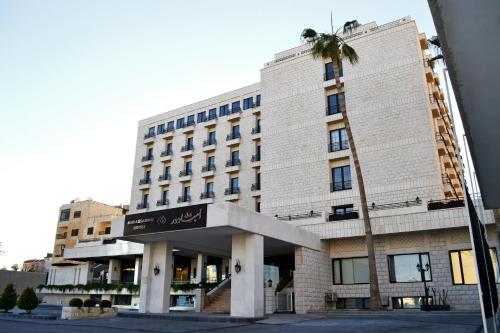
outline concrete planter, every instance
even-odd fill
[[[117,314],[117,309],[112,307],[113,308],[104,308],[102,309],[98,307],[80,307],[82,308],[74,307],[62,307],[61,319],[73,320],[80,319],[92,318],[111,317],[115,317]]]

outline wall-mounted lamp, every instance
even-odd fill
[[[241,270],[241,265],[239,259],[237,259],[235,264],[234,267],[236,273],[239,273]]]
[[[274,282],[270,279],[266,282],[268,282],[268,287],[272,288],[270,287],[272,287],[272,282]]]
[[[160,273],[160,269],[158,264],[156,264],[153,270],[155,276],[159,274]]]

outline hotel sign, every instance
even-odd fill
[[[125,215],[124,236],[135,235],[139,235],[153,233],[206,227],[207,211],[207,204],[202,204],[198,205],[194,205],[148,212],[144,213]]]

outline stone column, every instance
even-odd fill
[[[140,284],[142,265],[142,257],[136,257],[135,259],[134,278],[134,285],[138,285]]]
[[[93,274],[94,262],[92,261],[87,261],[87,265],[88,267],[87,272],[86,283],[92,283],[93,281]]]
[[[121,260],[117,259],[111,259],[109,260],[108,271],[108,281],[107,279],[108,284],[119,284],[121,280]]]
[[[202,312],[204,307],[205,299],[205,290],[201,288],[196,288],[195,291],[195,312]]]
[[[262,235],[248,234],[236,234],[232,236],[232,264],[234,265],[239,261],[242,270],[238,273],[233,269],[231,287],[231,303],[230,312],[231,316],[239,316],[252,318],[264,316],[264,258],[263,247],[264,241]]]
[[[196,272],[197,270],[196,281],[198,283],[204,281],[206,281],[207,258],[206,254],[199,253],[197,257],[197,267]]]
[[[265,294],[265,314],[272,314],[276,312],[276,302],[275,289],[271,287],[266,286],[264,290]]]
[[[142,270],[140,291],[139,312],[144,313],[168,313],[170,305],[170,292],[173,269],[173,265],[172,244],[167,242],[157,242],[153,243],[148,243],[144,244],[144,251],[142,263]],[[159,270],[157,275],[153,274],[156,266]]]

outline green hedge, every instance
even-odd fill
[[[205,283],[179,283],[173,284],[172,283],[171,288],[174,292],[181,291],[189,291],[200,287],[207,290],[213,288],[217,286],[217,283],[207,283],[203,282]]]
[[[138,294],[140,289],[139,285],[127,284],[121,284],[117,285],[109,284],[104,284],[93,283],[85,285],[81,284],[73,285],[69,284],[65,285],[40,285],[36,288],[41,289],[55,290],[63,292],[70,291],[75,291],[79,290],[88,292],[92,290],[107,291],[115,291],[120,292],[124,289],[133,294]]]

